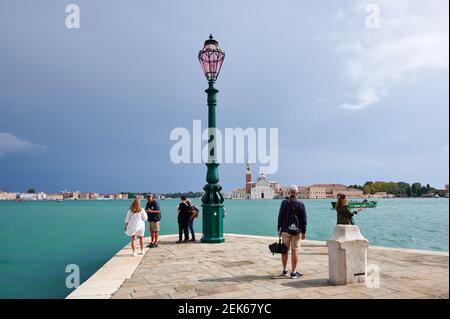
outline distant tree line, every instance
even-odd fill
[[[385,192],[389,194],[392,194],[398,197],[420,197],[426,194],[436,194],[440,196],[445,196],[445,190],[441,190],[431,187],[429,183],[425,186],[418,182],[411,184],[403,182],[388,182],[376,181],[378,182],[367,181],[363,186],[359,185],[351,185],[348,187],[355,188],[361,190],[366,194],[374,194],[378,192]]]
[[[188,198],[199,198],[203,196],[204,192],[195,192],[189,191],[191,192],[183,193],[179,192],[173,193],[164,193],[160,195],[162,195],[169,198],[179,198],[183,195],[184,195]]]

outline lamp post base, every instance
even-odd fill
[[[209,238],[203,237],[201,240],[202,243],[221,243],[225,242],[225,238],[224,237],[218,238]]]
[[[203,236],[200,242],[207,243],[223,243],[225,240],[223,234],[224,205],[223,206],[224,199],[220,191],[222,189],[220,185],[214,184],[208,184],[204,187],[205,193],[202,199],[202,209],[203,213],[202,217],[203,223]]]

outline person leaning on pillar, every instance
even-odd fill
[[[353,218],[353,216],[359,214],[357,213],[363,210],[361,208],[356,211],[352,212],[349,206],[348,199],[347,195],[343,194],[339,194],[338,199],[336,204],[337,218],[337,225],[355,225]]]

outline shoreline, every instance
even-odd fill
[[[78,287],[65,297],[65,299],[110,299],[119,289],[125,281],[130,279],[138,268],[149,249],[145,249],[145,254],[132,257],[131,252],[130,244],[128,244],[121,249],[110,259],[91,276]],[[377,246],[369,246],[370,250],[376,252],[399,252],[409,254],[413,254],[433,256],[440,256],[449,257],[449,252],[391,247]],[[224,236],[231,239],[242,238],[257,240],[277,240],[279,237],[225,233]],[[305,245],[314,245],[322,248],[326,243],[325,241],[305,240]],[[175,237],[175,233],[169,235],[161,235],[159,240],[163,241]],[[223,244],[210,244],[207,246],[217,248]],[[201,234],[198,234],[199,238],[201,238]],[[194,244],[185,244],[189,246]],[[149,240],[146,237],[146,242]]]

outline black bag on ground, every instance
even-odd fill
[[[282,242],[280,237],[279,240],[279,241],[274,243],[270,245],[269,246],[270,253],[271,251],[273,255],[276,254],[285,254],[287,251],[287,246],[283,243]]]

